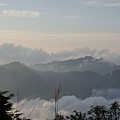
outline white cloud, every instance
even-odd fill
[[[111,3],[113,4],[108,4],[104,6],[111,7],[116,7],[120,6],[120,3]]]
[[[15,61],[18,61],[22,63],[29,64],[35,64],[39,63],[55,61],[73,59],[80,57],[88,56],[92,56],[98,58],[103,57],[109,54],[109,51],[105,49],[104,51],[104,49],[99,51],[95,49],[90,49],[89,47],[83,48],[79,48],[73,49],[69,51],[67,51],[67,50],[55,53],[49,54],[43,50],[42,49],[34,48],[36,49],[31,49],[26,47],[20,46],[15,46],[14,44],[10,43],[11,44],[5,43],[0,46],[0,63],[3,64]]]
[[[92,90],[92,96],[94,97],[95,96],[99,97],[102,96],[108,99],[118,99],[120,96],[120,88],[109,88],[111,89],[106,89],[102,90],[104,89],[98,90],[96,89]]]
[[[81,2],[85,5],[90,5],[94,6],[107,7],[116,7],[120,6],[120,2],[116,3],[117,2],[113,2],[106,0],[107,1],[101,0],[87,0],[89,1]]]
[[[9,4],[0,3],[0,6],[5,6]]]
[[[105,59],[116,64],[120,65],[120,50],[113,52],[111,52],[105,56],[104,57]]]
[[[14,46],[14,44],[6,44],[8,43],[1,45],[0,48],[0,63],[2,64],[11,62],[16,61],[22,62],[23,63],[32,64],[36,63],[43,62],[47,61],[49,58],[49,54],[44,51],[41,49],[36,49],[38,48],[34,49],[31,49],[20,46]]]
[[[95,0],[89,0],[87,1],[83,1],[82,4],[85,5],[100,6],[101,6],[102,2],[103,1]]]
[[[70,16],[66,16],[65,18],[72,19],[76,19],[81,18],[79,16],[75,15],[68,15]]]
[[[41,14],[39,12],[33,11],[22,11],[8,10],[4,10],[1,12],[1,16],[8,17],[37,17]]]
[[[70,115],[75,110],[79,111],[83,111],[85,112],[89,110],[90,110],[90,106],[102,105],[106,105],[104,106],[109,107],[109,104],[116,100],[120,101],[120,98],[116,99],[108,100],[105,98],[101,96],[97,97],[90,97],[83,100],[80,99],[75,97],[76,96],[65,96],[58,100],[59,106],[59,113],[62,113],[60,114],[67,116],[65,115]],[[25,99],[20,102],[19,105],[19,109],[26,115],[24,116],[29,116],[29,114],[31,119],[38,120],[43,119],[41,120],[49,119],[47,120],[54,119],[54,101],[52,98],[50,101],[44,100],[39,99],[41,98],[35,98],[37,99],[27,100]],[[32,111],[32,114],[30,115],[31,111]],[[34,107],[34,111],[33,109]],[[16,104],[15,105],[16,107]]]
[[[11,43],[5,43],[1,45],[0,46],[0,64],[3,64],[15,61],[19,61],[19,62],[31,65],[39,63],[44,63],[54,61],[59,61],[63,60],[74,59],[86,56],[93,56],[95,58],[103,58],[107,61],[117,64],[120,64],[120,51],[111,52],[109,49],[103,49],[99,50],[90,48],[89,47],[77,48],[69,50],[63,50],[63,51],[50,54],[46,52],[40,48],[36,48],[32,49],[25,47],[18,45],[20,46],[17,46]]]
[[[97,0],[94,0],[90,1],[84,2],[84,4],[90,4],[88,5],[96,4],[99,2]]]

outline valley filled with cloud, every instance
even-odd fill
[[[89,111],[91,106],[104,105],[109,108],[111,103],[115,101],[120,101],[120,20],[120,0],[53,0],[6,0],[0,2],[0,91],[2,96],[2,91],[8,91],[16,96],[10,100],[16,109],[23,113],[22,116],[33,120],[53,120],[55,117],[55,101],[58,96],[58,111],[59,115],[71,115],[74,110],[86,112]]]
[[[89,111],[91,106],[104,105],[108,108],[109,108],[109,106],[112,102],[117,101],[115,100],[119,101],[120,101],[120,95],[117,96],[117,100],[116,97],[114,100],[113,95],[112,97],[113,94],[112,93],[110,97],[113,98],[113,99],[108,99],[102,96],[97,97],[97,96],[87,98],[82,100],[83,99],[77,98],[74,96],[65,96],[59,99],[59,114],[66,116],[67,115],[71,115],[74,110],[85,112]],[[47,119],[49,120],[54,119],[55,114],[54,111],[54,100],[52,99],[49,101],[43,99],[37,98],[36,99],[26,100],[28,99],[23,99],[19,104],[19,108],[25,115],[26,116],[29,118],[36,120],[43,119],[43,120]],[[16,108],[16,103],[15,106]],[[114,92],[115,94],[115,91]]]
[[[3,90],[8,90],[11,92],[16,94],[16,90],[19,90],[19,104],[17,101],[17,97],[13,98],[14,107],[20,109],[24,116],[28,118],[36,120],[43,119],[54,119],[54,111],[55,107],[54,94],[55,90],[61,82],[61,88],[60,95],[58,103],[59,107],[59,114],[65,115],[70,115],[74,110],[86,112],[90,109],[90,106],[104,105],[108,108],[110,104],[116,100],[120,100],[120,87],[119,81],[120,75],[119,56],[119,52],[112,53],[110,50],[106,49],[99,50],[95,49],[90,49],[89,47],[83,48],[77,48],[70,51],[65,50],[60,52],[52,53],[50,54],[41,49],[32,49],[21,46],[17,46],[13,44],[8,44],[6,43],[0,46],[0,59],[1,63],[0,68],[0,82],[2,83],[0,86]]]

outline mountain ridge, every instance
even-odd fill
[[[61,72],[59,73],[63,72],[76,71],[84,72],[85,71],[91,71],[96,72],[102,75],[104,75],[113,71],[117,69],[120,69],[120,66],[118,65],[116,65],[112,63],[110,63],[101,58],[100,59],[96,59],[91,56],[86,56],[82,58],[72,59],[64,61],[58,61],[42,64],[37,64],[31,67],[34,67],[32,68],[38,71],[46,71]]]
[[[14,92],[18,89],[19,89],[21,98],[28,97],[26,98],[32,97],[34,98],[39,97],[45,99],[49,99],[54,98],[54,92],[58,87],[59,83],[61,83],[61,90],[60,97],[67,95],[74,95],[79,98],[81,98],[83,99],[92,95],[92,90],[95,89],[100,89],[119,88],[120,86],[120,71],[119,69],[109,73],[110,74],[102,75],[101,74],[91,71],[86,71],[82,72],[78,71],[71,71],[65,72],[59,73],[61,72],[43,71],[36,71],[18,62],[13,62],[15,63],[12,63],[0,66],[0,86],[1,90],[10,90],[11,92],[14,91]]]

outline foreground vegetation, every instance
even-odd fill
[[[60,115],[56,115],[56,120],[120,120],[120,106],[118,101],[114,101],[114,102],[110,104],[109,108],[107,108],[104,106],[91,106],[89,111],[85,113],[81,112],[73,111],[73,114],[69,116],[63,117],[65,116]]]
[[[13,108],[13,104],[9,101],[13,96],[14,98],[14,94],[9,93],[8,91],[3,91],[5,92],[0,91],[0,120],[29,120],[31,119],[23,118],[21,116],[23,113],[20,112],[20,110]]]
[[[110,104],[109,108],[107,108],[104,106],[91,106],[89,111],[85,113],[83,112],[73,111],[73,112],[70,116],[66,116],[60,115],[59,114],[55,112],[55,120],[120,120],[120,105],[118,101],[114,101],[114,102]],[[11,94],[7,91],[3,91],[5,92],[0,91],[0,120],[31,120],[27,118],[23,118],[21,117],[23,113],[19,112],[21,111],[17,109],[19,108],[13,108],[13,104],[10,101],[11,98],[14,97],[14,94]]]

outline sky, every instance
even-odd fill
[[[32,48],[39,48],[44,50],[49,53],[56,52],[63,50],[70,50],[76,48],[80,48],[89,47],[93,49],[95,48],[100,50],[101,49],[109,49],[113,51],[119,50],[120,38],[120,13],[119,15],[120,9],[120,0],[58,0],[19,0],[21,1],[15,0],[0,0],[0,45],[4,43],[12,43],[16,45],[21,45],[25,47]]]
[[[115,63],[120,64],[120,18],[120,0],[0,0],[0,64],[4,62],[10,62],[15,60],[19,60],[23,63],[30,62],[30,64],[34,64],[40,62],[48,62],[51,56],[46,53],[52,53],[52,60],[58,60],[59,57],[63,59],[74,57],[81,57],[80,55],[85,54],[80,51],[86,52],[85,56],[86,55],[91,55],[96,56],[100,53],[104,53],[100,56],[107,56],[108,60],[110,60]],[[108,100],[100,96],[87,98],[83,100],[78,99],[73,96],[69,97],[61,98],[61,110],[65,109],[64,113],[69,112],[80,105],[79,109],[84,107],[87,109],[94,103],[103,104],[107,104],[111,103],[111,100]],[[40,111],[44,116],[41,117],[46,119],[46,114],[50,115],[54,113],[54,105],[53,101],[41,101],[38,99],[35,100],[25,101],[19,105],[26,105],[25,110],[23,108],[23,113],[30,113],[34,106],[36,105],[36,107],[32,117],[36,117],[36,120],[40,119]],[[108,93],[113,96],[116,93],[116,89],[114,93]],[[72,100],[71,104],[68,105],[68,100]],[[27,48],[29,48],[35,49],[33,50]],[[119,95],[119,91],[118,89],[118,97]],[[109,52],[109,50],[114,52]],[[63,50],[63,52],[59,52]],[[96,94],[100,92],[96,92]],[[48,112],[52,111],[52,113]],[[42,113],[46,113],[45,115]],[[18,46],[21,45],[22,47]]]

